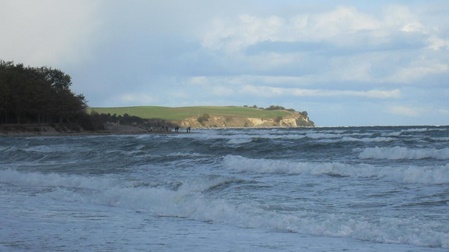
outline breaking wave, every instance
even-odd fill
[[[361,159],[386,159],[390,160],[415,159],[428,159],[449,160],[449,148],[438,149],[432,148],[419,148],[413,149],[405,147],[376,147],[372,148],[367,148],[362,150],[358,157]]]
[[[223,158],[224,167],[239,172],[265,173],[274,174],[301,175],[299,174],[316,175],[336,175],[344,177],[373,177],[407,183],[438,184],[442,184],[449,183],[449,164],[441,166],[429,167],[412,166],[400,167],[394,167],[376,166],[368,164],[348,164],[336,162],[296,162],[280,160],[258,159],[252,159],[239,156],[229,155]]]
[[[1,170],[0,175],[0,184],[9,183],[19,188],[28,187],[52,188],[52,190],[45,190],[38,193],[35,197],[41,197],[44,201],[48,199],[92,205],[104,205],[109,207],[129,209],[144,214],[185,218],[203,221],[220,223],[247,228],[262,228],[290,232],[337,237],[347,237],[378,242],[401,243],[423,246],[449,248],[449,235],[442,230],[441,223],[431,222],[421,225],[417,223],[410,223],[406,218],[392,217],[379,219],[378,221],[368,220],[362,217],[349,216],[343,213],[321,213],[302,210],[286,213],[265,210],[256,202],[249,200],[245,203],[236,204],[207,193],[236,183],[240,184],[248,182],[233,178],[214,176],[208,176],[189,181],[185,181],[176,190],[161,187],[135,186],[130,183],[123,183],[118,180],[111,178],[87,177],[75,175],[62,175],[18,172],[14,170]],[[229,165],[234,161],[246,161],[240,157],[225,157]],[[319,167],[310,169],[320,171]]]

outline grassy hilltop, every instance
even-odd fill
[[[134,107],[113,107],[107,108],[93,107],[88,109],[89,113],[98,115],[103,118],[102,122],[117,122],[121,124],[126,124],[139,125],[146,128],[151,127],[162,127],[161,126],[188,128],[186,127],[199,128],[216,128],[243,127],[305,127],[314,126],[313,121],[310,121],[306,112],[299,112],[279,106],[271,106],[265,109],[255,107],[221,106],[202,106],[180,107],[142,106]],[[109,118],[104,118],[104,116],[109,116]]]
[[[291,112],[284,110],[267,110],[247,107],[229,106],[203,106],[181,107],[142,106],[137,106],[135,107],[115,107],[105,108],[95,107],[89,108],[89,112],[94,111],[101,114],[106,114],[110,113],[111,115],[116,114],[117,116],[127,114],[131,116],[136,116],[145,119],[151,119],[155,118],[167,120],[183,120],[190,117],[198,117],[205,114],[213,116],[230,116],[243,117],[266,118],[270,118],[283,117],[291,114]]]

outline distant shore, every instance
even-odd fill
[[[168,131],[158,130],[149,130],[134,126],[126,125],[105,125],[105,130],[89,131],[84,131],[62,130],[58,130],[53,127],[47,125],[27,124],[20,125],[0,125],[0,137],[17,137],[40,136],[49,136],[84,135],[115,135],[138,134],[146,134],[155,133],[164,134],[177,133],[172,129]],[[179,133],[185,133],[185,129],[180,129]]]
[[[68,136],[91,135],[127,135],[150,134],[188,134],[185,127],[180,127],[177,132],[172,126],[167,129],[162,127],[156,128],[144,128],[137,126],[128,125],[104,124],[105,129],[95,131],[79,130],[72,130],[65,128],[61,129],[61,128],[48,125],[30,124],[4,124],[0,124],[0,137],[21,137],[44,136]],[[262,127],[206,127],[192,128],[193,131],[200,129],[248,129],[255,128],[253,129],[270,128],[281,128],[285,129],[287,127],[277,127],[273,126],[269,127]],[[304,129],[309,127],[300,127]]]

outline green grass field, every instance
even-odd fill
[[[266,118],[275,118],[280,116],[282,117],[291,114],[291,112],[280,110],[266,110],[254,108],[233,106],[204,106],[182,107],[172,107],[150,106],[138,106],[134,107],[109,107],[105,108],[95,107],[89,108],[88,112],[94,111],[98,113],[122,115],[126,114],[133,116],[137,116],[144,119],[151,119],[155,118],[169,120],[181,120],[189,117],[200,116],[204,114],[208,114],[211,116],[232,116],[243,117]]]

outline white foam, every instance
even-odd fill
[[[361,159],[386,159],[390,160],[415,159],[426,159],[430,158],[434,159],[443,160],[449,159],[449,148],[438,149],[432,148],[415,148],[415,149],[404,147],[397,147],[381,147],[367,148],[362,150],[358,157]]]
[[[55,187],[78,188],[99,189],[103,189],[111,187],[119,182],[103,177],[87,177],[72,175],[60,175],[55,173],[43,174],[44,173],[31,172],[25,173],[10,169],[5,170],[0,170],[0,183],[12,184],[16,186],[25,187]]]
[[[426,132],[430,130],[429,128],[412,128],[408,129],[402,129],[401,132]],[[431,129],[434,130],[438,130],[436,129]]]
[[[330,133],[311,133],[313,132],[309,133],[306,136],[313,139],[326,139],[341,138],[341,136],[340,134]]]
[[[304,174],[313,175],[334,175],[356,177],[376,177],[388,180],[392,180],[400,182],[411,183],[434,184],[440,184],[449,183],[449,163],[443,166],[427,167],[413,166],[393,167],[377,166],[366,164],[347,164],[336,162],[322,162],[318,163],[304,162],[295,162],[279,160],[259,159],[252,159],[239,156],[229,155],[223,158],[224,167],[240,172],[266,173],[296,175]]]
[[[206,157],[211,155],[202,154],[198,153],[193,153],[177,152],[173,152],[175,153],[170,153],[164,156],[175,157]],[[162,157],[161,155],[160,157]]]
[[[233,138],[228,141],[228,144],[235,145],[239,145],[252,142],[252,139],[250,138]]]
[[[50,200],[58,200],[83,204],[109,206],[109,207],[129,209],[158,216],[166,216],[188,218],[196,220],[216,222],[246,228],[257,228],[336,237],[350,237],[358,239],[386,243],[398,243],[449,248],[449,234],[444,231],[441,223],[429,222],[425,224],[404,218],[386,217],[379,219],[372,219],[340,213],[328,214],[302,210],[298,210],[288,214],[264,210],[260,208],[258,203],[250,200],[234,204],[222,199],[209,197],[204,191],[221,184],[235,181],[231,178],[207,176],[186,182],[176,190],[170,190],[165,188],[143,187],[133,187],[126,183],[122,184],[114,179],[101,177],[87,177],[72,175],[65,175],[30,173],[24,173],[11,170],[2,170],[0,174],[0,183],[11,183],[20,187],[37,186],[51,186],[55,189],[43,192],[38,195],[42,201]],[[70,187],[92,190],[74,190]],[[233,157],[241,160],[243,158]]]
[[[318,142],[327,143],[349,142],[363,142],[367,143],[372,142],[388,142],[395,141],[395,139],[390,137],[386,137],[366,138],[359,138],[348,136],[344,136],[338,139],[317,139]]]

